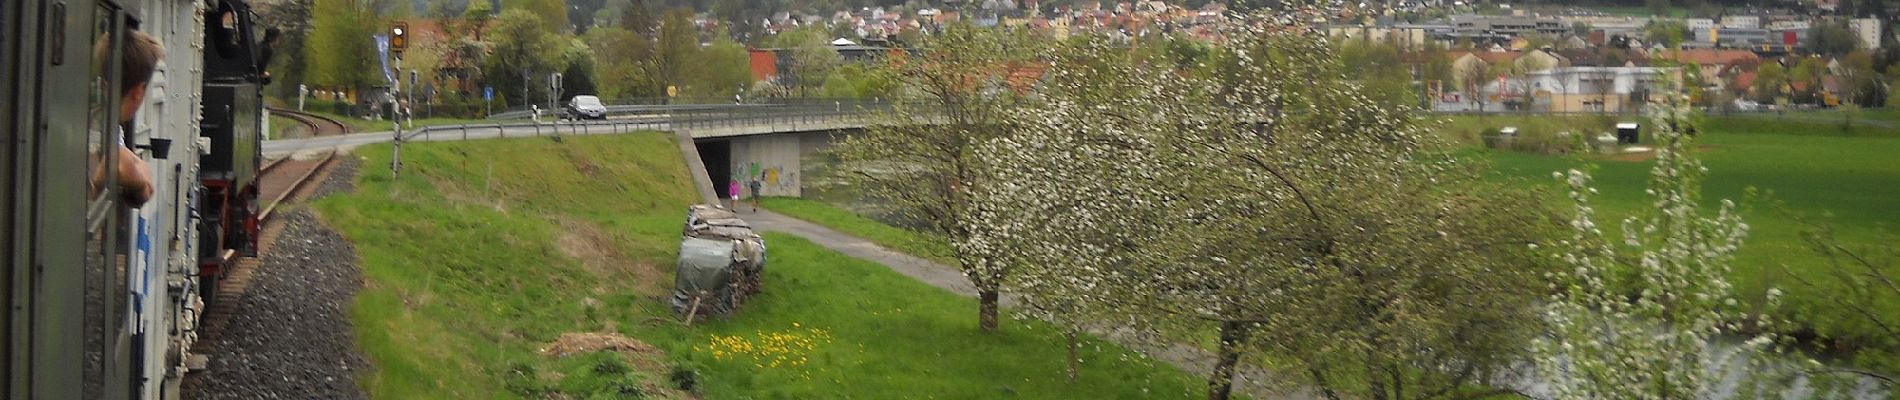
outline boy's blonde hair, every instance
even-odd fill
[[[120,65],[121,81],[117,94],[122,97],[130,93],[133,89],[146,85],[150,80],[164,54],[163,46],[153,37],[140,31],[132,30],[127,32],[126,41],[121,47],[121,61]],[[100,40],[94,50],[95,62],[109,62],[108,42]]]

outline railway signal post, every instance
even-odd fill
[[[388,69],[389,65],[385,64],[384,72],[390,83],[390,92],[385,95],[385,102],[391,108],[392,136],[393,134],[391,163],[392,177],[400,177],[401,159],[400,153],[403,142],[402,120],[407,118],[406,114],[397,100],[397,91],[402,90],[400,75],[403,50],[406,48],[406,35],[408,31],[406,22],[398,21],[393,23],[386,40],[380,48],[386,51],[386,57],[394,58],[394,74]],[[413,74],[409,84],[414,85]]]

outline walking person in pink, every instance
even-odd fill
[[[741,187],[739,181],[735,179],[729,179],[729,184],[728,189],[729,197],[728,208],[736,211],[736,207],[739,203],[741,194]]]

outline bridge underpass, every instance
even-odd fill
[[[743,196],[750,196],[749,182],[755,179],[761,181],[761,194],[765,196],[802,197],[808,193],[812,169],[825,167],[822,152],[831,147],[840,137],[860,131],[860,129],[835,129],[830,130],[788,132],[738,136],[703,137],[697,132],[692,132],[695,148],[707,174],[706,183],[719,198],[729,198],[729,182],[738,182]]]

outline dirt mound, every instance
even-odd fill
[[[664,355],[663,351],[653,346],[637,340],[629,338],[617,333],[573,332],[563,334],[560,338],[539,350],[540,355],[558,357],[574,354],[588,353],[602,351],[611,351],[638,358],[642,356],[653,356]]]
[[[620,394],[630,398],[679,399],[695,400],[699,398],[694,390],[698,383],[697,374],[692,372],[683,373],[664,362],[666,355],[663,351],[653,346],[617,333],[583,332],[569,332],[538,350],[539,354],[549,357],[562,357],[599,352],[612,352],[631,363],[633,368],[647,375],[635,384],[638,389],[622,388]],[[571,398],[561,393],[554,398]]]

